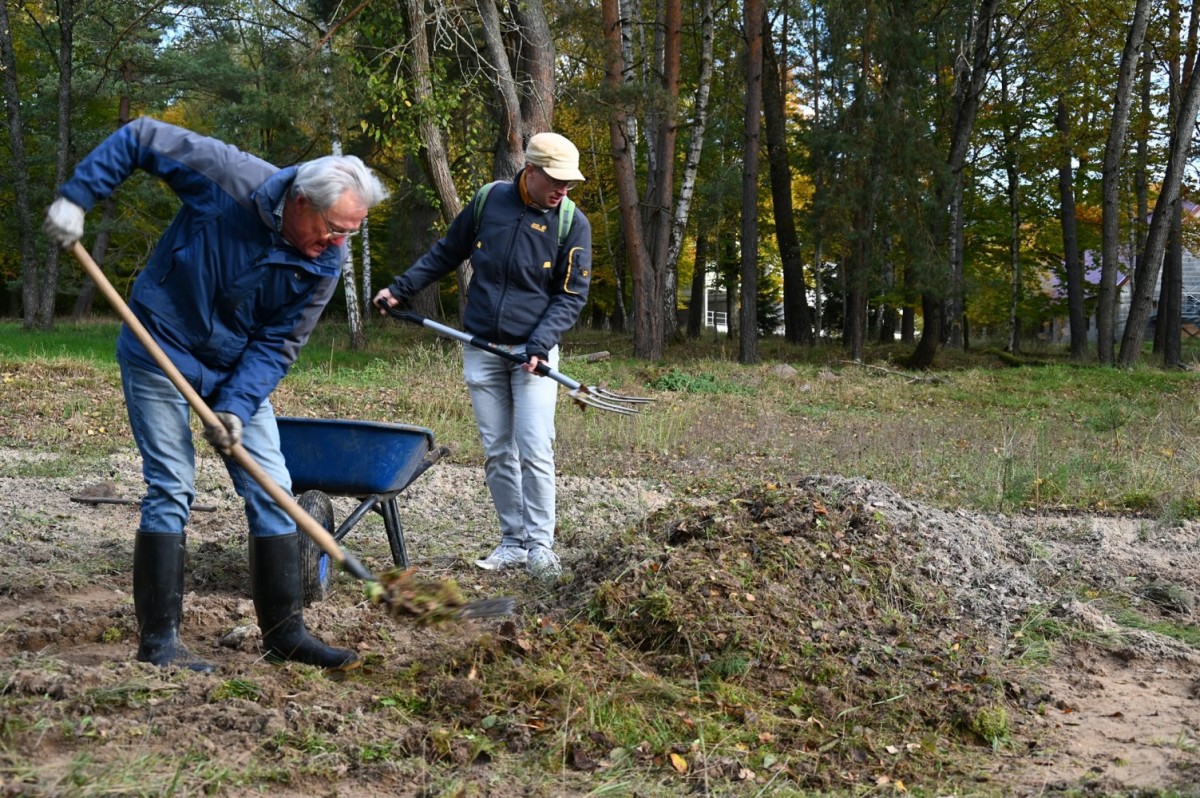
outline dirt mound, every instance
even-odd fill
[[[676,505],[654,514],[645,525],[647,535],[632,545],[613,546],[579,575],[595,585],[588,606],[592,618],[616,639],[642,653],[664,678],[687,673],[700,685],[736,684],[744,697],[741,711],[754,717],[781,751],[800,751],[810,756],[793,763],[793,775],[805,787],[828,787],[833,782],[863,784],[911,781],[947,765],[942,756],[965,745],[999,742],[1009,734],[1004,679],[988,662],[989,641],[963,622],[942,586],[924,576],[926,556],[920,539],[885,523],[880,515],[853,501],[833,502],[808,486],[771,484],[751,489],[718,504],[700,507]]]

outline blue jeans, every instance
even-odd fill
[[[171,381],[161,372],[144,369],[121,359],[122,385],[133,435],[143,460],[143,476],[148,489],[141,503],[139,532],[183,534],[195,496],[195,451],[189,421],[189,405]],[[231,459],[223,458],[237,494],[243,498],[251,536],[262,537],[289,534],[296,531],[295,523],[242,467]],[[243,431],[243,446],[280,486],[290,493],[291,481],[280,448],[278,429],[271,403],[265,399]]]
[[[527,373],[518,365],[481,349],[466,346],[464,350],[464,375],[471,399],[485,457],[485,476],[499,520],[502,544],[528,548],[553,546],[555,526],[555,472],[554,451],[557,383],[548,378]],[[551,367],[557,367],[558,351],[556,346],[549,353]],[[513,352],[524,354],[524,344],[512,347]]]

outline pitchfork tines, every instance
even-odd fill
[[[637,405],[651,403],[655,399],[618,394],[597,386],[589,386],[579,385],[567,394],[583,410],[588,406],[607,411],[627,415],[638,414],[641,409],[629,405]]]

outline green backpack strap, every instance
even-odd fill
[[[478,234],[479,227],[485,202],[490,191],[499,181],[493,181],[478,189],[473,199],[474,206],[474,219],[476,235]]]
[[[557,243],[560,248],[562,243],[569,233],[573,223],[573,219],[576,207],[574,202],[568,197],[564,197],[560,205],[558,225]]]
[[[576,205],[569,197],[564,197],[560,206],[560,211],[558,219],[557,244],[560,248],[563,241],[569,234],[573,223]],[[493,181],[478,189],[473,199],[475,231],[477,235],[481,220],[484,206],[490,190],[501,181]]]

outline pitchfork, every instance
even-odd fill
[[[586,386],[557,371],[544,362],[539,362],[535,370],[539,374],[550,378],[569,389],[569,397],[583,409],[588,406],[615,413],[628,415],[640,413],[640,409],[627,405],[638,405],[652,402],[656,399],[618,394],[597,386]],[[514,363],[523,364],[528,362],[528,358],[488,341],[434,321],[415,312],[388,306],[384,299],[378,303],[379,307],[392,317],[425,327],[444,337],[451,338],[489,352]]]

